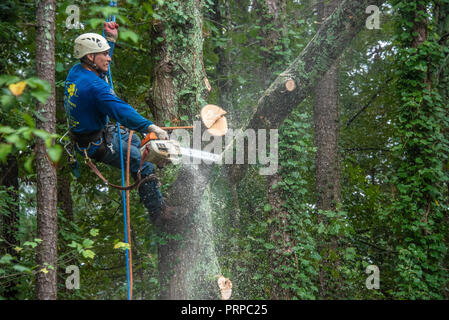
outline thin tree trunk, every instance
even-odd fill
[[[55,300],[57,296],[57,185],[56,169],[46,152],[46,147],[43,139],[37,139],[36,146],[37,190],[37,226],[38,238],[43,240],[38,247],[37,258],[38,270],[36,288],[36,297],[40,300]],[[55,16],[56,4],[54,0],[37,1],[36,20],[36,53],[37,75],[40,79],[50,82],[52,93],[45,104],[38,103],[37,110],[41,117],[36,119],[36,127],[51,133],[55,133],[55,61],[54,55],[55,31]]]

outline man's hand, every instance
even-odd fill
[[[119,25],[115,22],[105,22],[104,25],[104,29],[105,37],[108,41],[113,42],[115,43],[118,37],[118,31]]]
[[[154,132],[159,139],[164,140],[168,140],[168,133],[159,127],[153,124],[148,127],[148,132]]]

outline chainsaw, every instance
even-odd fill
[[[153,163],[158,166],[162,167],[169,162],[176,164],[180,163],[182,161],[183,157],[200,159],[206,161],[217,162],[221,161],[221,155],[202,151],[197,149],[193,149],[181,147],[179,142],[175,140],[162,140],[158,139],[155,133],[151,132],[145,136],[141,143],[141,149],[142,159],[149,162]],[[217,106],[213,105],[206,105],[201,112],[201,117],[205,125],[210,133],[215,136],[223,136],[227,131],[227,125],[225,116],[226,112]],[[162,127],[161,129],[168,131],[172,131],[176,129],[193,129],[193,126],[185,126],[181,127]]]

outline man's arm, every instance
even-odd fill
[[[109,55],[112,57],[114,50],[116,41],[118,37],[118,31],[119,25],[115,22],[105,22],[104,25],[104,33],[105,37],[111,47]]]
[[[96,106],[100,112],[116,120],[128,128],[143,133],[147,133],[154,132],[159,139],[168,139],[168,133],[154,124],[149,120],[140,115],[134,108],[116,96],[108,85],[102,80],[98,79],[93,83],[92,92],[97,101]]]

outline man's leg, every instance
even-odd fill
[[[159,216],[162,204],[162,196],[159,190],[157,180],[150,180],[141,184],[138,191],[141,200],[147,209],[153,222]],[[140,148],[140,140],[137,135],[133,134],[131,143],[130,158],[130,172],[134,179],[136,179],[140,164],[141,159]],[[119,138],[116,126],[112,131],[112,144],[114,152],[108,151],[102,162],[121,169]],[[128,130],[121,130],[122,147],[124,158],[124,164],[126,165],[127,150],[129,134]],[[149,175],[154,173],[154,165],[148,162],[144,162],[141,169],[141,177],[142,179]]]

